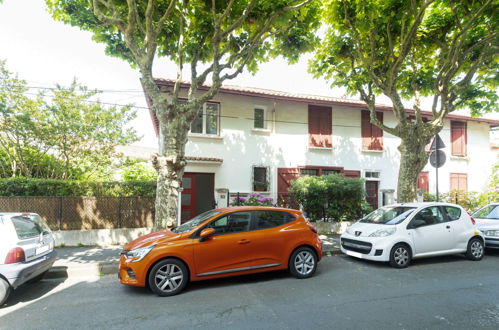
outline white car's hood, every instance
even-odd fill
[[[484,229],[499,230],[499,220],[480,219],[477,219],[475,218],[477,228],[480,229]]]
[[[347,228],[347,232],[352,235],[359,237],[366,237],[380,229],[385,229],[393,227],[393,225],[371,224],[373,223],[363,223],[357,222]]]

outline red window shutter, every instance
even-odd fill
[[[308,117],[309,139],[309,145],[312,146],[321,146],[320,124],[320,118],[317,111],[309,107],[308,113]]]
[[[460,174],[458,180],[459,186],[459,190],[463,191],[467,191],[467,174]]]
[[[454,190],[467,191],[467,174],[465,173],[451,173],[450,176],[450,191]]]
[[[360,178],[360,171],[354,170],[345,170],[342,172],[345,177],[352,178]]]
[[[332,147],[332,116],[330,107],[326,107],[314,106],[310,105],[308,111],[308,121],[309,131],[309,145],[317,147]]]
[[[417,188],[422,190],[426,192],[429,192],[429,173],[427,172],[421,172],[418,177]]]
[[[320,123],[321,121],[321,126],[322,146],[325,147],[331,148],[332,146],[332,113],[330,108],[326,108],[321,111],[321,118]]]
[[[361,127],[362,145],[362,149],[365,150],[369,150],[369,147],[371,143],[371,137],[372,133],[370,119],[370,115],[369,111],[365,110],[361,110]]]
[[[383,130],[374,125],[370,123],[370,112],[367,110],[362,110],[361,115],[361,124],[362,146],[362,150],[383,150]],[[383,112],[377,112],[376,115],[379,121],[383,122]]]
[[[372,137],[371,150],[383,150],[383,130],[380,128],[376,126],[371,124],[372,128]],[[377,112],[376,115],[378,120],[382,123],[383,123],[383,113],[381,112]]]
[[[467,156],[467,131],[466,122],[451,121],[451,154],[454,156]]]

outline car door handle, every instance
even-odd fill
[[[251,242],[252,241],[250,241],[246,239],[241,239],[243,240],[238,241],[238,244],[247,244]]]
[[[452,228],[448,225],[445,227],[448,229]]]

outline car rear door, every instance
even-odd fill
[[[296,230],[288,230],[285,225],[296,219],[290,213],[282,211],[266,210],[258,210],[254,212],[254,230],[252,233],[252,252],[256,265],[269,267],[276,266],[286,263],[289,257],[290,246],[295,243],[297,234]]]

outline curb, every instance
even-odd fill
[[[114,274],[118,274],[118,267],[119,263],[117,261],[115,262],[89,263],[87,264],[71,264],[59,266],[55,266],[50,269],[46,275],[45,278],[49,279],[60,278],[87,277],[92,276],[100,276]]]

